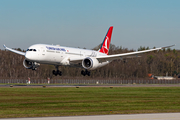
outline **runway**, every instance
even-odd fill
[[[33,118],[20,118],[0,119],[1,120],[180,120],[180,113],[155,113],[151,114],[130,114],[124,115],[126,114],[120,115],[103,115],[87,116],[75,116],[59,117],[49,117]]]

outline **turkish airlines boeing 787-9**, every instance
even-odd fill
[[[113,26],[111,26],[108,31],[105,37],[99,50],[99,51],[90,50],[75,48],[61,46],[57,45],[37,44],[30,46],[25,53],[9,48],[4,45],[4,48],[15,53],[25,56],[25,58],[23,62],[24,67],[28,69],[36,70],[40,65],[41,64],[50,64],[55,66],[57,70],[53,70],[53,74],[56,76],[58,75],[62,76],[62,72],[58,70],[58,67],[62,65],[72,66],[77,67],[81,67],[85,69],[81,71],[81,74],[85,76],[86,75],[90,76],[90,70],[93,70],[104,66],[116,59],[120,59],[127,58],[135,57],[139,54],[143,53],[162,49],[167,48],[172,46],[170,46],[162,47],[158,48],[140,51],[127,53],[120,54],[108,55],[111,39],[112,32],[113,30]]]

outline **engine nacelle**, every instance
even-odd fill
[[[40,66],[40,64],[36,62],[31,62],[25,59],[24,58],[23,64],[25,68],[30,69],[35,69]]]
[[[92,58],[88,57],[86,58],[82,61],[82,64],[83,68],[87,69],[88,70],[93,70],[99,67],[101,66],[98,66],[102,63],[98,63],[100,62],[95,58]]]

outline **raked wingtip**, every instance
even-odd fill
[[[175,43],[174,45],[166,46],[167,47],[162,47],[162,49],[169,48],[175,46]]]
[[[4,43],[3,47],[6,48],[6,47]]]

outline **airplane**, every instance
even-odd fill
[[[23,62],[24,67],[28,69],[37,70],[37,69],[40,65],[41,64],[47,64],[54,65],[56,69],[52,71],[53,75],[57,76],[58,75],[62,75],[61,71],[58,70],[59,66],[67,66],[80,67],[86,70],[81,70],[81,74],[85,76],[86,75],[90,76],[90,71],[104,66],[110,63],[114,60],[119,59],[123,60],[125,58],[139,57],[138,54],[154,51],[167,48],[174,46],[174,45],[146,50],[133,52],[125,53],[120,54],[108,55],[111,39],[113,28],[111,25],[107,32],[99,50],[97,50],[99,51],[76,48],[68,47],[57,45],[40,44],[36,44],[31,46],[24,52],[19,51],[9,48],[4,45],[3,44],[4,48],[12,52],[25,56],[25,58]]]

